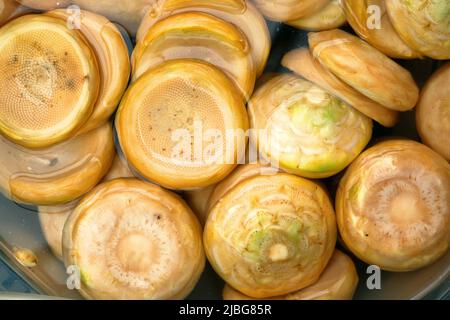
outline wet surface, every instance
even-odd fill
[[[55,296],[74,298],[81,298],[76,292],[67,289],[66,282],[67,277],[63,264],[51,254],[40,229],[38,216],[34,207],[22,207],[0,196],[0,252],[12,252],[13,247],[26,247],[36,253],[39,263],[35,268],[24,268],[13,263],[10,257],[0,255],[0,291],[31,293],[35,292]],[[360,283],[355,299],[400,299],[423,298],[426,292],[435,291],[424,297],[430,299],[445,298],[449,299],[450,280],[444,277],[450,273],[450,254],[447,255],[429,267],[414,272],[402,273],[381,272],[382,290],[368,290],[366,284],[368,274],[366,264],[360,262],[355,258],[360,277]],[[273,42],[271,55],[265,72],[289,72],[280,66],[280,62],[284,54],[292,49],[307,46],[307,33],[279,23],[268,22]],[[404,137],[419,141],[415,126],[415,118],[414,111],[401,113],[400,123],[395,128],[385,128],[375,123],[373,137],[370,145],[387,137]],[[198,284],[187,299],[220,299],[224,283],[208,263]],[[422,86],[425,81],[442,62],[426,59],[424,60],[404,61],[400,62],[404,67],[411,71],[417,83]],[[323,181],[333,196],[342,173]],[[440,281],[442,284],[438,289],[434,289]],[[344,30],[350,31],[349,27],[344,27]],[[7,264],[1,260],[8,261]]]

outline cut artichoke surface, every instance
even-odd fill
[[[350,167],[341,181],[336,195],[336,206],[337,220],[342,241],[359,259],[388,271],[408,271],[417,269],[433,263],[447,251],[450,239],[450,165],[445,159],[424,145],[410,140],[393,140],[380,143],[364,152]]]
[[[338,78],[313,58],[308,49],[302,48],[293,50],[284,55],[282,61],[282,65],[295,73],[316,84],[327,91],[346,102],[353,107],[370,118],[387,127],[393,127],[398,121],[398,112],[387,108],[370,99],[347,84]]]
[[[89,43],[97,58],[98,62],[101,79],[101,83],[99,95],[95,104],[93,112],[87,122],[78,132],[79,134],[92,130],[105,123],[116,109],[127,86],[131,69],[127,46],[120,32],[115,25],[105,18],[97,14],[86,11],[80,11],[79,29]],[[65,10],[60,9],[46,13],[46,15],[55,17],[66,21],[70,18],[71,14]]]
[[[57,18],[40,15],[27,15],[13,20],[0,29],[0,85],[2,89],[0,93],[0,133],[16,143],[29,148],[41,148],[50,146],[62,141],[74,135],[79,128],[87,121],[91,114],[98,95],[100,79],[96,56],[80,31],[68,28],[65,21]]]
[[[253,137],[258,145],[258,150],[275,165],[288,172],[310,178],[320,178],[329,177],[341,171],[355,159],[371,139],[372,131],[372,121],[367,117],[337,98],[312,83],[297,76],[289,74],[283,74],[270,80],[257,90],[250,101],[248,108]]]
[[[373,46],[388,56],[394,58],[409,59],[413,59],[421,57],[420,53],[412,48],[402,40],[392,25],[389,18],[386,8],[385,0],[342,0],[342,6],[349,23],[358,35]]]
[[[435,59],[445,60],[450,58],[450,2],[447,0],[418,0],[414,1],[406,0],[385,0],[390,19],[394,27],[402,39],[410,46],[425,55]]]
[[[275,21],[290,21],[309,16],[316,13],[323,8],[328,4],[329,4],[330,0],[260,0],[253,0],[258,9],[268,18]]]
[[[128,162],[145,178],[172,189],[193,189],[205,187],[221,180],[235,168],[240,151],[245,152],[246,138],[240,138],[240,132],[244,135],[248,127],[248,119],[243,98],[230,79],[221,71],[212,65],[198,60],[182,59],[168,61],[147,72],[130,87],[123,99],[116,117],[116,126],[121,147]]]
[[[339,78],[367,97],[390,109],[398,111],[406,111],[414,108],[418,100],[419,90],[409,71],[405,69],[379,51],[357,37],[338,29],[313,33],[309,33],[308,40],[313,56],[323,65]]]
[[[244,180],[232,189],[213,207],[206,224],[204,234],[204,245],[209,260],[216,272],[230,285],[246,295],[256,298],[265,298],[289,293],[303,288],[316,282],[333,254],[336,238],[336,225],[333,208],[326,193],[318,184],[299,177],[287,174],[277,174],[270,176],[257,176]]]
[[[285,22],[287,24],[296,28],[301,29],[316,31],[327,30],[337,28],[345,24],[346,22],[346,16],[343,10],[339,0],[331,0],[326,6],[317,12],[309,16],[304,17],[296,20]]]
[[[250,52],[250,47],[244,34],[233,25],[211,15],[199,12],[186,12],[170,16],[154,24],[143,39],[138,43],[133,53],[133,79],[135,80],[148,70],[168,60],[188,58],[203,60],[218,67],[229,75],[246,98],[251,96],[255,82],[256,74]]]
[[[83,9],[102,15],[108,18],[110,21],[118,23],[127,29],[131,36],[135,36],[141,20],[147,12],[154,12],[158,7],[160,0],[113,0],[115,1],[107,0],[73,0],[73,4],[77,5]]]
[[[351,258],[338,250],[335,251],[327,266],[317,281],[313,284],[301,290],[287,294],[288,295],[273,297],[267,299],[274,300],[351,300],[355,292],[358,282],[358,275],[354,264]],[[252,300],[252,298],[237,291],[228,285],[225,285],[223,292],[223,300]]]
[[[205,260],[201,237],[201,227],[191,210],[178,196],[157,186],[134,179],[118,179],[99,185],[80,202],[68,219],[63,229],[63,252],[65,264],[76,266],[81,274],[81,292],[86,298],[107,299],[181,299],[187,296],[196,284],[204,268]]]
[[[0,190],[4,195],[13,200],[22,203],[40,205],[54,205],[67,203],[83,195],[95,186],[102,178],[108,170],[113,160],[115,154],[112,128],[109,123],[97,129],[48,148],[36,150],[30,150],[14,144],[0,135],[0,186]]]
[[[421,137],[425,144],[429,146],[449,161],[450,161],[450,63],[447,63],[439,69],[435,73],[427,82],[421,93],[421,97],[416,110],[416,120],[417,128]]]
[[[79,202],[78,199],[67,204],[56,206],[41,206],[38,208],[39,212],[39,218],[42,231],[45,238],[52,252],[58,259],[63,260],[62,249],[62,241],[64,225],[70,215]],[[104,182],[120,178],[130,178],[134,177],[127,163],[116,154],[112,165],[108,172],[103,179]]]
[[[246,36],[250,46],[251,53],[256,71],[258,76],[261,75],[264,69],[269,55],[271,44],[271,40],[267,24],[262,16],[252,3],[242,0],[218,0],[214,1],[206,0],[165,0],[162,4],[156,11],[149,11],[145,16],[142,21],[136,38],[138,42],[143,38],[156,22],[171,15],[183,12],[202,12],[207,13],[229,22],[238,27]]]

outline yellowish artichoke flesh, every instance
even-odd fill
[[[135,179],[116,179],[99,185],[78,204],[65,223],[63,233],[63,253],[65,265],[74,265],[81,274],[81,294],[90,299],[181,299],[187,296],[196,284],[204,268],[205,258],[201,240],[201,227],[191,210],[178,196],[157,186]]]
[[[205,0],[193,0],[187,1],[181,0],[166,0],[159,9],[157,15],[151,10],[147,12],[141,22],[136,38],[138,43],[144,39],[149,30],[151,30],[154,24],[159,21],[177,13],[186,12],[204,12],[231,23],[239,28],[245,35],[249,43],[257,76],[261,75],[265,67],[270,52],[271,40],[268,28],[266,22],[261,14],[255,6],[250,2],[242,0],[217,0],[213,1]]]
[[[336,198],[336,206],[337,220],[341,237],[345,245],[360,259],[369,264],[373,264],[390,271],[408,271],[415,270],[433,263],[447,251],[449,245],[450,217],[450,205],[448,189],[450,191],[450,166],[446,160],[426,146],[410,140],[390,140],[380,143],[367,150],[354,161],[340,183]]]
[[[414,1],[404,0],[398,1],[390,0],[386,0],[386,6],[391,21],[394,27],[402,39],[410,46],[421,53],[434,59],[445,60],[450,59],[450,2],[446,0],[420,0]]]
[[[288,293],[305,287],[315,282],[330,258],[334,249],[336,237],[336,228],[333,209],[325,192],[319,185],[299,177],[287,174],[276,174],[271,176],[257,175],[243,180],[229,190],[212,208],[205,227],[204,236],[204,243],[209,261],[220,276],[236,289],[254,298],[265,298]]]
[[[283,75],[273,78],[259,88],[249,103],[249,110],[252,127],[258,133],[257,139],[260,151],[281,168],[291,173],[310,178],[322,178],[332,176],[343,169],[360,153],[371,138],[372,130],[372,124],[371,120],[339,99],[311,83],[293,75]],[[258,134],[261,129],[265,134]]]

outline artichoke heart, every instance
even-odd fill
[[[63,228],[63,253],[65,265],[74,265],[82,274],[80,291],[86,298],[95,299],[182,299],[188,295],[198,281],[205,264],[205,256],[202,246],[200,225],[189,207],[176,195],[157,186],[135,179],[116,179],[99,185],[80,202],[69,217]]]
[[[93,50],[98,60],[101,81],[99,94],[92,113],[88,120],[78,132],[78,134],[87,132],[100,126],[106,122],[116,109],[127,86],[130,74],[130,61],[127,46],[118,28],[111,22],[102,16],[81,9],[80,14],[80,30]],[[69,22],[70,13],[63,9],[59,9],[45,13],[45,15],[55,17]]]
[[[247,99],[252,95],[256,74],[248,42],[244,34],[233,25],[209,14],[198,12],[187,12],[173,15],[155,23],[145,36],[137,45],[133,53],[133,80],[137,79],[146,71],[166,61],[187,58],[202,60],[210,63],[224,71],[234,80],[236,86]]]
[[[16,202],[35,205],[54,205],[65,204],[83,195],[94,187],[103,177],[109,169],[115,154],[112,125],[108,123],[99,128],[48,148],[32,150],[21,147],[0,136],[0,185],[0,191],[6,196]]]
[[[62,248],[63,226],[74,209],[78,205],[79,201],[78,199],[66,204],[55,206],[38,206],[40,224],[41,226],[42,232],[51,250],[56,257],[61,260],[63,259]],[[131,171],[127,163],[116,154],[112,165],[108,172],[103,179],[103,181],[108,181],[119,178],[123,178],[134,177],[134,175]]]
[[[434,59],[445,60],[450,59],[450,2],[447,0],[418,0],[414,1],[404,0],[385,0],[389,17],[395,29],[403,40],[410,46],[419,52]]]
[[[287,172],[310,178],[322,178],[331,176],[344,169],[364,148],[370,139],[372,132],[372,124],[371,120],[339,99],[333,96],[312,83],[294,75],[284,74],[272,79],[259,88],[249,103],[249,112],[251,125],[260,151],[274,163]],[[265,134],[258,134],[261,130]]]
[[[213,1],[207,0],[164,0],[156,10],[149,10],[145,15],[140,25],[136,38],[138,42],[145,38],[146,35],[156,22],[166,18],[171,15],[184,12],[201,12],[210,14],[225,21],[229,22],[238,27],[245,35],[249,43],[257,76],[261,75],[265,67],[270,52],[271,44],[271,39],[267,25],[261,14],[251,2],[243,0],[217,0]]]
[[[42,148],[51,146],[72,137],[91,115],[99,92],[100,80],[99,68],[95,54],[80,31],[68,28],[66,21],[56,18],[43,15],[25,15],[10,22],[0,29],[0,133],[12,141],[25,147],[32,148]]]
[[[450,218],[450,165],[446,160],[429,148],[417,142],[408,140],[390,140],[379,143],[361,154],[349,168],[339,185],[336,198],[336,208],[337,220],[342,241],[359,259],[388,271],[410,271],[429,265],[445,254],[449,246]]]
[[[240,154],[244,152],[247,141],[245,134],[248,128],[248,119],[243,97],[226,74],[211,64],[199,60],[185,59],[167,61],[150,70],[132,84],[123,98],[116,117],[116,124],[120,145],[128,162],[144,177],[168,188],[186,190],[206,187],[214,184],[226,177],[236,166]]]
[[[228,191],[222,199],[212,208],[205,227],[204,236],[205,249],[209,260],[216,272],[229,284],[243,293],[254,298],[265,298],[289,293],[303,288],[317,281],[333,252],[336,239],[336,228],[333,208],[324,190],[317,184],[296,176],[282,173],[269,176],[259,175],[244,180]]]
[[[312,54],[318,61],[340,79],[367,97],[387,108],[397,111],[406,111],[414,108],[418,100],[419,94],[419,90],[410,72],[382,53],[359,38],[339,29],[312,33],[308,33],[308,40]]]

